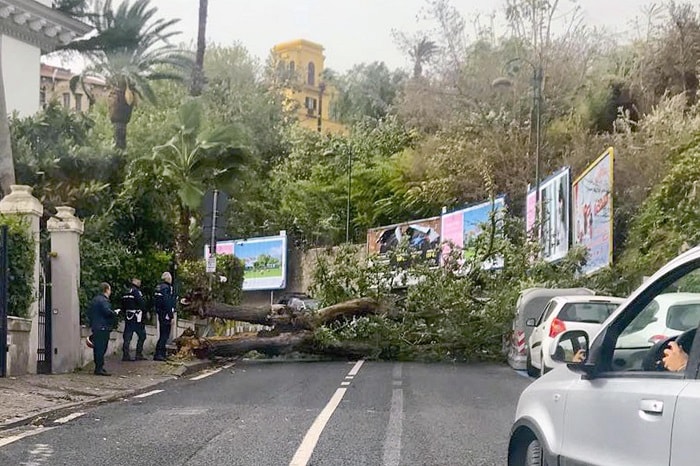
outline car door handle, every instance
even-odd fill
[[[640,400],[640,410],[648,414],[663,414],[663,402],[658,400]]]

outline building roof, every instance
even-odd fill
[[[50,52],[61,46],[66,45],[74,39],[90,32],[93,28],[86,24],[47,6],[35,0],[0,0],[0,33],[39,47],[45,53]]]
[[[323,46],[317,43],[304,39],[296,39],[291,41],[281,43],[274,46],[273,49],[275,52],[279,52],[291,49],[302,47],[312,49],[316,51],[323,52],[324,48]]]
[[[69,81],[75,74],[71,70],[42,63],[40,73],[41,77],[51,79],[57,81]],[[90,76],[85,78],[86,83],[99,86],[106,86],[105,80]]]

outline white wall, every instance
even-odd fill
[[[0,59],[2,59],[2,68],[4,80],[5,94],[8,113],[18,111],[21,116],[30,116],[35,114],[40,108],[39,94],[40,90],[40,48],[27,44],[5,35],[0,35]]]

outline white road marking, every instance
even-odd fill
[[[392,372],[392,378],[395,379],[401,379],[402,377],[402,363],[398,363],[394,365]]]
[[[228,369],[234,365],[234,363],[229,363],[231,364],[224,365],[222,368],[223,370]]]
[[[350,380],[351,380],[355,377],[353,376],[349,375],[345,377],[345,379]]]
[[[155,390],[134,396],[133,398],[143,398],[157,394],[162,392],[165,390]]]
[[[68,422],[79,417],[83,416],[85,413],[81,412],[76,412],[59,419],[55,420],[54,423],[59,424],[63,424]]]
[[[351,383],[347,381],[343,381],[342,383],[341,381],[341,386],[349,386],[350,384]]]
[[[342,399],[347,389],[345,388],[338,388],[328,403],[317,417],[304,438],[291,461],[289,466],[306,466],[310,459],[322,432],[330,418]]]
[[[5,438],[0,438],[0,447],[13,443],[24,438],[36,435],[40,433],[48,431],[53,429],[56,427],[42,427],[30,431],[24,432],[20,434]]]
[[[215,374],[221,371],[223,369],[221,368],[215,370],[203,373],[197,376],[190,378],[190,380],[197,381],[195,380],[200,380]]]
[[[403,390],[400,388],[394,388],[392,391],[391,405],[386,437],[383,450],[383,466],[398,466],[400,463],[401,445],[403,413]]]
[[[348,376],[354,376],[358,373],[364,362],[364,360],[358,360],[348,374]]]

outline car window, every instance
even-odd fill
[[[670,306],[666,318],[666,327],[673,330],[682,331],[686,331],[696,327],[700,319],[700,303],[695,303],[681,304]]]
[[[537,321],[536,326],[542,325],[540,324],[547,319],[556,306],[555,302],[554,301],[550,301],[544,308]]]
[[[644,296],[651,301],[621,330],[615,342],[613,355],[610,364],[613,371],[636,371],[657,369],[663,369],[662,363],[658,363],[659,358],[656,352],[650,352],[658,342],[663,341],[671,337],[679,336],[684,332],[697,328],[700,323],[700,267],[696,264],[694,269],[690,269],[684,276],[664,288],[652,296]],[[684,348],[685,352],[689,354],[690,348]],[[634,309],[634,303],[629,309]]]
[[[564,306],[557,316],[560,320],[567,322],[596,323],[601,323],[606,320],[618,305],[613,303],[599,303],[592,302],[588,303],[569,303]]]

